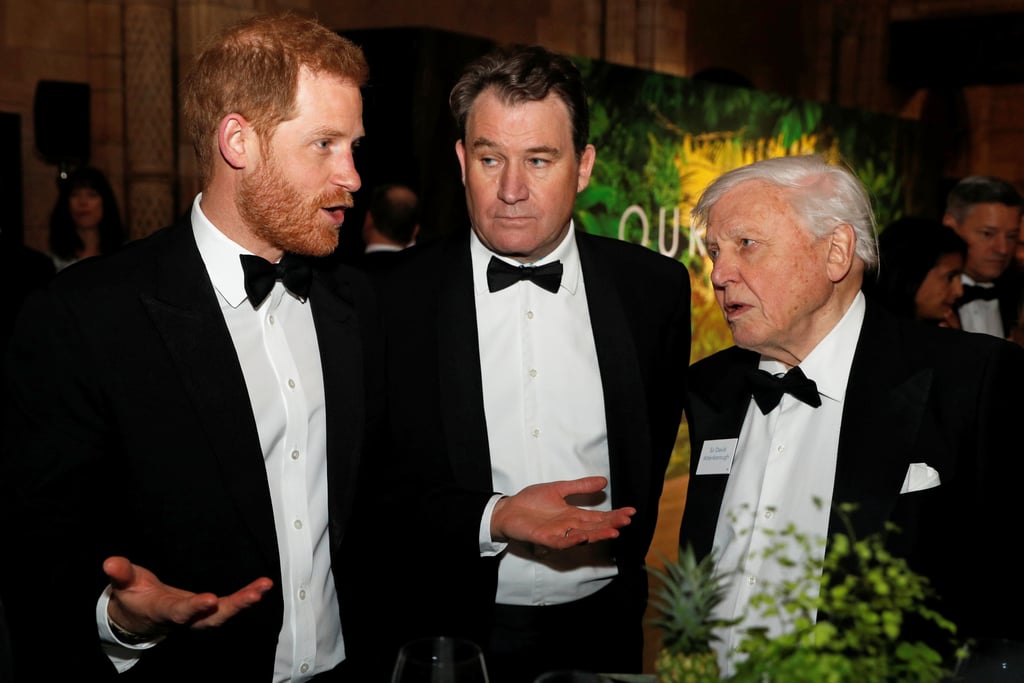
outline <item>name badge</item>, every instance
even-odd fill
[[[708,440],[703,443],[696,470],[697,475],[729,474],[731,469],[738,441],[737,438],[726,439]]]

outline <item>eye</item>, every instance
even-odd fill
[[[498,160],[493,157],[484,156],[480,158],[480,162],[482,166],[488,167],[492,167],[498,165]]]
[[[713,263],[716,261],[720,250],[716,247],[708,246],[707,251],[709,257]]]
[[[321,150],[327,150],[330,146],[330,140],[326,139],[321,139],[313,143],[315,147]]]
[[[755,240],[748,238],[740,238],[739,243],[741,248],[745,248],[753,246],[757,243]]]
[[[535,168],[543,168],[551,162],[548,159],[536,157],[528,159],[528,164]]]

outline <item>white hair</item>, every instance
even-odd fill
[[[691,213],[691,224],[694,229],[705,229],[710,210],[722,196],[741,183],[756,180],[787,190],[793,208],[803,220],[804,227],[817,236],[825,236],[838,225],[847,224],[853,228],[856,236],[856,254],[869,269],[878,263],[877,228],[868,193],[859,179],[847,168],[831,164],[818,155],[804,155],[765,159],[727,172],[715,179],[704,191]]]

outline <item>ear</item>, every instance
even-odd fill
[[[827,258],[827,272],[831,282],[840,282],[848,275],[854,263],[856,244],[856,236],[853,226],[844,223],[835,227],[828,237],[829,243]]]
[[[236,113],[225,115],[218,125],[218,144],[221,155],[228,165],[235,169],[241,169],[246,167],[249,156],[248,144],[257,140],[255,133],[244,117]]]
[[[461,172],[461,177],[463,185],[465,186],[466,178],[466,152],[462,139],[456,141],[455,146],[455,150],[460,164]]]
[[[593,144],[588,144],[580,158],[577,187],[577,193],[582,192],[589,184],[593,168],[596,158],[596,150]]]

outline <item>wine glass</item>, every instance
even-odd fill
[[[392,674],[391,683],[489,683],[484,657],[479,646],[467,639],[445,636],[437,636],[413,640],[403,645],[398,655]]]

